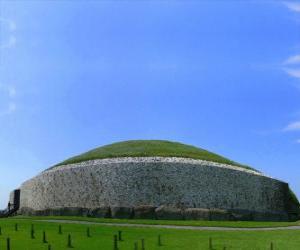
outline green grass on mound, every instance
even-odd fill
[[[190,145],[186,145],[181,143],[168,141],[158,140],[134,140],[128,141],[120,142],[100,147],[77,156],[71,158],[56,165],[56,166],[77,163],[89,160],[109,158],[126,157],[151,157],[155,156],[166,157],[179,157],[197,159],[205,160],[214,162],[234,165],[254,170],[250,167],[245,165],[240,164],[221,156],[203,149],[195,147]]]
[[[271,249],[271,241],[273,245],[273,249],[290,250],[296,250],[300,249],[300,243],[299,230],[252,231],[209,231],[166,229],[142,228],[135,228],[99,225],[67,224],[61,223],[54,223],[31,220],[9,219],[0,219],[0,226],[2,230],[0,237],[0,249],[6,249],[6,239],[10,237],[10,250],[47,250],[49,245],[51,245],[51,250],[65,250],[69,249],[80,250],[94,250],[98,249],[107,250],[113,250],[113,239],[114,235],[118,235],[118,231],[122,231],[122,241],[117,241],[118,250],[134,250],[134,244],[138,243],[138,250],[142,249],[141,243],[143,238],[145,250],[197,250],[206,249],[221,250],[225,248],[232,250],[246,250]],[[68,249],[68,235],[71,235],[72,246]],[[31,238],[31,230],[32,224],[34,229],[34,239]],[[162,245],[158,246],[158,235],[160,235]],[[43,243],[43,231],[46,235],[46,243]],[[61,224],[62,232],[63,233],[59,234],[59,224]],[[90,232],[90,237],[87,237],[87,231],[88,227]],[[209,246],[209,239],[211,239],[211,249]],[[18,231],[14,230],[17,223]]]

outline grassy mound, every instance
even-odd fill
[[[203,149],[188,145],[176,142],[167,141],[159,140],[133,140],[131,141],[127,141],[115,143],[109,145],[103,146],[66,160],[56,165],[57,166],[81,162],[89,160],[109,158],[126,157],[152,157],[156,156],[165,157],[179,157],[197,159],[205,160],[214,162],[234,165],[254,170],[248,166],[240,164],[221,156]]]

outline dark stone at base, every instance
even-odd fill
[[[30,208],[25,207],[21,208],[18,212],[18,214],[26,216],[30,216],[34,215],[34,210]]]
[[[288,221],[288,215],[284,213],[277,213],[259,212],[253,212],[253,220],[256,221]]]
[[[111,210],[111,214],[112,218],[118,218],[129,219],[133,217],[133,209],[129,207],[112,207]]]
[[[231,216],[229,212],[227,210],[219,209],[212,209],[208,210],[210,211],[210,220],[213,221],[227,221],[231,220]]]
[[[184,213],[184,219],[189,220],[209,220],[210,218],[210,213],[209,209],[193,208],[189,208],[185,210],[184,209],[183,215]]]
[[[90,209],[89,216],[99,218],[110,218],[111,216],[111,212],[110,207],[98,207],[100,208]]]
[[[156,218],[155,213],[155,208],[154,206],[142,205],[140,206],[134,207],[134,218],[139,219],[154,219]]]
[[[161,206],[155,209],[156,218],[158,219],[167,220],[181,220],[185,217],[183,217],[183,212],[182,210],[177,208],[164,206]]]
[[[85,208],[63,208],[53,209],[37,210],[27,209],[22,208],[20,212],[20,214],[24,215],[37,216],[87,216],[89,212],[89,210]]]
[[[49,214],[47,210],[37,210],[33,211],[33,214],[31,215],[38,216],[48,216]]]
[[[227,221],[231,220],[236,221],[295,221],[299,219],[298,213],[280,213],[260,212],[245,210],[240,210],[238,209],[229,211],[221,209],[188,208],[184,210],[176,207],[161,206],[155,209],[155,206],[143,205],[132,208],[128,207],[101,207],[92,209],[80,208],[63,208],[39,210],[35,210],[25,207],[23,207],[16,213],[20,215],[31,216],[88,216],[102,218],[120,218],[129,219],[133,218],[140,219],[150,219],[173,220],[202,220],[223,221]]]
[[[47,215],[52,216],[59,216],[64,215],[62,213],[62,209],[48,209],[47,211],[46,209]]]
[[[231,210],[229,211],[231,216],[231,218],[230,219],[234,221],[253,221],[253,216],[251,211],[247,210],[241,210],[237,209],[235,210]]]
[[[291,221],[296,221],[300,220],[300,217],[298,213],[289,213],[288,216],[288,220]]]
[[[230,220],[237,221],[252,221],[253,219],[253,217],[251,213],[247,214],[231,213],[231,215]]]
[[[61,215],[66,216],[87,216],[89,212],[89,210],[85,208],[79,208],[67,207],[69,208],[64,208],[60,209],[61,213]]]

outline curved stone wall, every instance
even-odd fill
[[[277,214],[285,220],[287,216],[289,191],[288,184],[266,176],[260,173],[234,166],[198,160],[179,158],[149,157],[143,158],[138,158],[121,158],[96,160],[56,167],[45,171],[21,185],[21,211],[30,209],[36,211],[69,208],[94,209],[107,207],[112,208],[118,207],[127,208],[132,208],[140,206],[148,206],[156,208],[162,206],[166,206],[183,210],[192,208],[211,209],[219,209],[239,213],[240,211]]]

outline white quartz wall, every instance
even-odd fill
[[[237,209],[265,212],[286,212],[286,199],[288,191],[288,184],[265,176],[257,172],[233,166],[205,161],[180,158],[148,157],[140,158],[120,158],[88,161],[80,163],[55,167],[44,172],[22,184],[21,189],[21,208],[30,208],[34,210],[56,209],[65,207],[94,208],[106,206],[117,206],[132,207],[140,205],[151,205],[157,207],[161,205],[166,205],[189,208],[195,207],[202,208]]]

